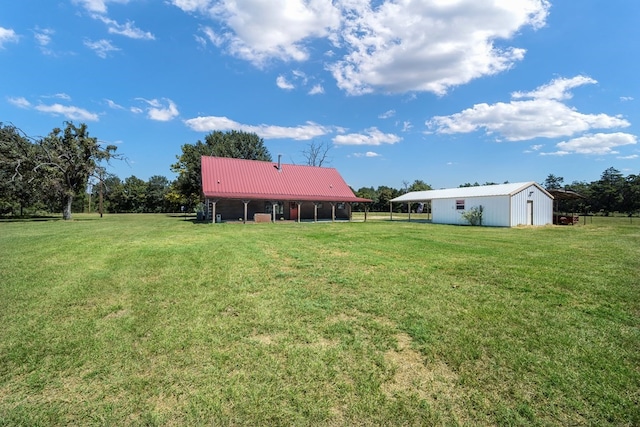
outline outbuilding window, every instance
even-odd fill
[[[463,199],[459,199],[457,200],[456,201],[456,210],[464,210],[465,208],[465,200]]]

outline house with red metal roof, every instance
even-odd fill
[[[351,203],[366,203],[372,200],[356,197],[336,169],[332,168],[287,164],[273,162],[204,156],[201,159],[202,186],[208,218],[217,222],[228,220],[248,220],[265,221],[288,220],[351,219]]]

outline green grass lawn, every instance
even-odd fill
[[[198,224],[180,217],[157,215],[79,215],[71,222],[56,220],[0,222],[0,426],[9,425],[505,425],[640,425],[640,223],[602,219],[574,227],[506,228],[460,227],[401,221],[374,221],[363,223]]]

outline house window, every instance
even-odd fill
[[[465,200],[463,199],[459,199],[457,200],[456,201],[456,210],[464,210],[465,208]]]
[[[282,202],[279,202],[275,204],[275,213],[278,215],[282,215],[283,213],[283,206]],[[265,205],[265,213],[269,213],[269,214],[273,213],[273,208],[274,204],[270,202],[266,202]]]

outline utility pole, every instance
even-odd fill
[[[103,216],[103,177],[104,171],[100,168],[99,175],[99,212],[101,219]]]

